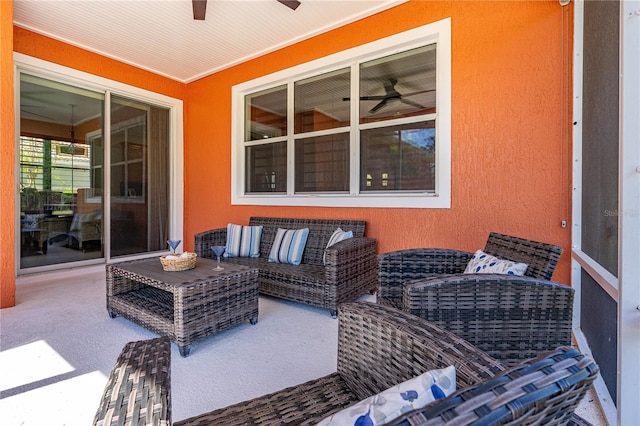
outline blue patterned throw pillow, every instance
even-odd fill
[[[317,425],[326,426],[345,426],[350,425],[359,426],[363,425],[372,426],[384,424],[390,422],[411,410],[421,408],[434,401],[450,395],[456,391],[455,367],[451,366],[444,369],[428,371],[417,377],[408,380],[346,408],[326,418]]]
[[[504,274],[521,276],[524,275],[528,267],[528,264],[516,262],[500,259],[486,253],[481,250],[477,250],[471,258],[464,272],[466,274],[474,274],[479,273],[492,274]]]
[[[226,250],[223,256],[226,257],[259,257],[260,243],[263,227],[261,226],[245,226],[232,224],[230,223],[227,227],[227,233]]]
[[[285,263],[297,265],[301,263],[303,253],[306,243],[309,231],[310,229],[306,228],[295,230],[291,230],[279,228],[277,231],[272,247],[270,251],[269,262]]]

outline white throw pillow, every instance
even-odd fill
[[[354,233],[351,231],[344,231],[340,228],[337,228],[333,233],[328,242],[326,248],[328,248],[340,241],[352,238]],[[323,263],[327,264],[326,263],[326,251],[323,255]]]
[[[237,225],[229,223],[227,227],[227,233],[226,250],[223,256],[226,257],[260,257],[260,243],[263,227],[261,226],[247,226]]]
[[[372,425],[380,425],[390,422],[411,410],[422,408],[432,402],[450,395],[456,391],[455,367],[451,366],[444,369],[428,371],[419,376],[406,381],[348,407],[322,420],[318,425],[327,426],[341,426],[361,424]]]
[[[293,230],[278,228],[269,256],[269,262],[285,263],[297,265],[301,263],[302,256],[306,243],[309,232],[308,228]]]
[[[516,275],[520,276],[524,275],[528,267],[528,264],[515,262],[498,258],[483,252],[482,250],[477,250],[468,263],[464,272],[465,274],[486,273]]]

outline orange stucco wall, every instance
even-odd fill
[[[568,116],[570,97],[564,88],[570,87],[568,61],[570,56],[569,9],[550,1],[412,1],[368,18],[209,76],[188,85],[185,159],[185,247],[193,246],[193,234],[212,228],[224,226],[229,222],[245,223],[251,215],[266,215],[300,217],[354,218],[368,220],[367,234],[377,239],[379,252],[410,247],[452,247],[471,251],[483,247],[490,230],[562,245],[565,250],[554,280],[570,283],[570,225],[562,229],[561,220],[569,220],[570,193],[569,122],[560,118]],[[235,206],[230,205],[231,86],[242,82],[447,17],[452,19],[452,208],[446,209],[318,208]]]
[[[12,69],[11,53],[6,51],[7,40],[13,39],[13,50],[35,57],[184,100],[185,104],[185,181],[184,240],[186,249],[192,249],[194,233],[235,222],[244,223],[253,215],[365,219],[368,223],[367,235],[377,239],[379,252],[416,246],[448,247],[472,250],[482,247],[491,230],[559,244],[566,249],[553,280],[570,283],[570,224],[563,229],[559,222],[570,219],[570,128],[569,115],[570,101],[570,6],[562,8],[556,0],[532,1],[424,1],[414,0],[368,18],[228,69],[186,85],[16,27],[11,28],[12,2],[2,2],[0,21],[2,89],[0,100],[2,112],[0,225],[2,232],[0,255],[13,252],[13,170],[14,142],[13,79],[4,79]],[[448,17],[452,19],[452,208],[442,209],[325,208],[237,206],[230,205],[231,87],[236,84],[390,35],[442,19]],[[4,256],[0,265],[0,279],[3,307],[15,303],[15,274],[13,257]]]
[[[14,143],[15,119],[13,72],[13,55],[12,51],[13,33],[13,2],[0,1],[0,142],[0,309],[15,305],[15,261],[13,256],[15,243],[14,228],[15,201],[14,188]]]

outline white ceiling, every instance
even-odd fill
[[[18,26],[182,82],[190,82],[215,72],[403,3],[408,0],[301,0],[301,5],[294,11],[274,0],[208,0],[205,21],[193,20],[191,0],[14,0],[14,23]]]

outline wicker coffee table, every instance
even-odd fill
[[[255,325],[258,319],[258,269],[226,263],[223,271],[213,271],[216,263],[209,259],[198,258],[194,269],[177,272],[166,272],[157,258],[106,265],[106,274],[107,310],[112,318],[121,316],[154,332],[168,337],[177,344],[181,355],[185,358],[190,353],[192,342],[224,330],[248,320]]]

